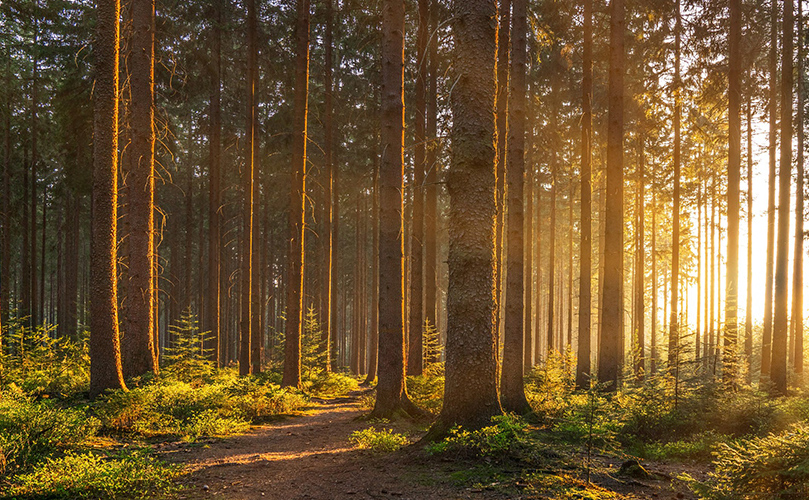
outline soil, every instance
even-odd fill
[[[327,400],[313,400],[315,406],[304,415],[289,418],[275,424],[256,426],[244,435],[198,443],[167,446],[159,452],[164,459],[184,465],[186,473],[182,477],[180,498],[194,500],[209,498],[237,499],[331,500],[402,499],[466,499],[549,498],[545,496],[526,495],[512,485],[493,483],[484,486],[470,487],[469,477],[481,463],[428,456],[422,446],[414,445],[393,453],[376,453],[355,448],[349,440],[351,433],[375,424],[362,418],[368,411],[361,406],[361,391],[345,397]],[[595,461],[597,472],[593,474],[593,482],[616,493],[614,498],[639,499],[695,498],[683,484],[673,479],[682,471],[698,477],[704,476],[704,467],[651,463],[642,464],[654,477],[618,478],[616,474],[621,465],[620,457],[596,456]],[[424,430],[406,422],[384,425],[417,439]],[[511,472],[501,467],[500,474]]]

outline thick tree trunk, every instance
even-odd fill
[[[301,350],[303,295],[303,277],[305,246],[305,204],[306,172],[308,97],[310,0],[297,0],[296,45],[296,58],[292,158],[292,182],[290,194],[289,221],[289,241],[287,297],[286,336],[282,386],[301,387]]]
[[[613,0],[610,4],[610,53],[608,103],[608,136],[607,140],[606,193],[604,251],[604,284],[602,288],[601,333],[598,368],[599,382],[611,384],[610,389],[616,391],[619,378],[623,341],[623,292],[623,146],[624,44],[625,29],[623,0]]]
[[[729,80],[728,103],[729,123],[727,205],[727,255],[724,348],[723,353],[723,380],[726,385],[736,384],[737,372],[737,346],[738,328],[737,323],[738,297],[739,225],[740,206],[741,132],[741,0],[730,0],[729,65]]]
[[[446,376],[443,408],[427,439],[441,438],[455,424],[470,428],[478,428],[489,424],[491,416],[501,412],[497,391],[497,355],[495,331],[494,266],[497,251],[494,247],[496,204],[495,150],[493,142],[495,131],[494,115],[495,93],[494,69],[497,46],[496,29],[492,21],[497,11],[495,0],[471,0],[453,3],[454,69],[456,75],[452,98],[453,123],[452,138],[454,152],[447,182],[450,198],[449,243],[449,281],[447,309]]]
[[[794,33],[793,0],[784,0],[781,79],[781,129],[779,181],[778,228],[774,297],[774,312],[772,342],[771,378],[774,394],[785,394],[787,389],[787,340],[788,318],[788,273],[790,189],[792,158],[792,142],[793,56],[793,39]]]
[[[502,406],[504,410],[520,414],[530,411],[524,388],[524,347],[526,331],[524,320],[524,308],[530,308],[530,304],[524,301],[524,287],[528,286],[524,279],[524,226],[523,197],[525,180],[526,76],[527,49],[526,44],[527,21],[526,0],[513,0],[511,67],[508,113],[509,133],[507,144],[507,190],[508,194],[507,217],[507,243],[504,338],[503,343],[503,362],[500,385]]]
[[[121,364],[121,354],[118,331],[116,261],[117,190],[116,170],[117,166],[118,108],[118,56],[120,5],[118,0],[99,0],[96,10],[97,14],[96,33],[94,48],[95,63],[94,110],[93,208],[91,248],[91,279],[92,283],[90,357],[90,396],[96,397],[108,389],[125,389]]]
[[[404,40],[405,8],[403,0],[385,0],[382,7],[382,41],[381,158],[379,172],[380,200],[379,268],[387,271],[380,274],[379,289],[379,334],[377,399],[371,415],[380,418],[388,418],[400,412],[415,414],[419,411],[408,398],[405,382],[405,345],[403,287],[404,272],[403,207],[403,132],[404,107],[403,100]]]
[[[123,340],[124,364],[124,373],[127,378],[157,371],[157,356],[154,339],[156,310],[155,289],[154,204],[154,143],[155,139],[153,118],[154,100],[154,0],[132,0],[132,53],[130,58],[131,118],[131,170],[128,175],[129,193],[129,260],[128,307]]]

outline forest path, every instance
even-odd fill
[[[188,487],[179,497],[188,499],[215,498],[234,499],[353,499],[436,499],[503,498],[490,492],[471,491],[433,480],[417,450],[403,450],[396,453],[378,454],[354,448],[349,439],[352,432],[368,427],[369,423],[358,418],[366,412],[361,406],[362,390],[345,397],[332,399],[313,399],[314,408],[304,416],[288,418],[278,423],[254,427],[247,434],[209,442],[204,445],[184,445],[163,455],[166,460],[185,464],[186,470],[182,483]]]

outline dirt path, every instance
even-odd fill
[[[279,423],[255,427],[247,434],[205,443],[173,445],[158,451],[164,459],[184,465],[187,471],[181,482],[186,486],[179,498],[191,500],[210,498],[234,499],[333,500],[398,499],[428,500],[528,498],[548,498],[544,496],[521,495],[511,496],[496,488],[473,488],[461,485],[469,482],[451,480],[452,473],[464,473],[470,465],[451,460],[426,460],[423,451],[414,446],[394,453],[378,454],[354,448],[349,440],[351,433],[369,426],[369,422],[358,419],[366,411],[360,408],[359,392],[346,397],[328,400],[312,400],[317,405],[308,415],[290,418]],[[696,498],[682,485],[674,486],[669,480],[659,481],[616,480],[613,474],[602,474],[595,481],[626,499],[684,499]],[[657,463],[650,466],[671,478],[684,471],[700,473],[699,469]],[[616,471],[620,464],[619,458],[596,459],[601,467]],[[398,432],[409,431],[400,425],[393,426]],[[417,435],[418,431],[410,429],[409,435]]]
[[[349,397],[320,401],[320,406],[313,415],[294,417],[277,424],[255,427],[248,434],[209,443],[205,446],[186,446],[162,453],[165,459],[185,464],[188,471],[183,481],[188,488],[180,497],[193,499],[213,497],[231,499],[382,499],[386,498],[403,499],[502,498],[457,488],[450,484],[434,484],[427,478],[419,478],[419,452],[406,450],[391,454],[374,454],[368,451],[355,449],[348,440],[352,432],[369,426],[368,422],[356,419],[364,413],[359,407],[357,393]]]

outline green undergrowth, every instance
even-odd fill
[[[85,452],[76,452],[70,451],[61,456],[43,460],[27,471],[14,477],[5,492],[0,491],[0,498],[57,499],[83,499],[156,498],[167,496],[177,489],[173,481],[180,473],[180,467],[168,464],[151,456],[148,450],[141,449],[109,453],[95,451]]]
[[[350,436],[349,441],[356,447],[360,449],[366,449],[380,453],[394,452],[409,444],[409,439],[404,434],[396,433],[392,429],[386,428],[377,429],[373,426],[365,429],[354,431]]]

